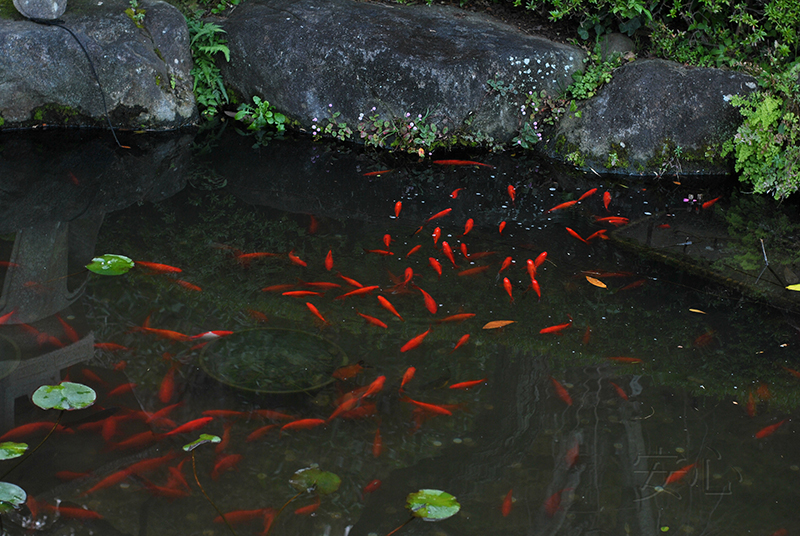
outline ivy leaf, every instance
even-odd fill
[[[127,257],[121,255],[111,254],[105,254],[101,256],[93,258],[91,263],[86,265],[86,268],[92,272],[101,275],[107,275],[112,276],[124,274],[134,267],[134,261]]]
[[[61,384],[53,386],[44,385],[38,388],[34,393],[32,397],[33,403],[42,409],[46,409],[72,410],[83,409],[94,404],[96,397],[95,391],[89,387],[82,384],[69,382],[62,382]]]
[[[408,495],[406,507],[410,510],[413,516],[420,518],[426,521],[440,521],[453,516],[460,510],[461,506],[455,498],[450,494],[440,490],[428,489],[423,489]]]
[[[0,514],[14,509],[25,502],[27,498],[26,492],[18,486],[7,482],[0,482]]]
[[[28,446],[26,443],[4,442],[0,444],[0,460],[6,460],[16,458],[23,455],[26,450],[27,450]]]

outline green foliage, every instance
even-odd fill
[[[87,264],[86,268],[90,271],[99,275],[115,276],[124,274],[134,267],[134,262],[129,258],[121,255],[111,254],[105,254],[101,256],[93,258],[91,263]]]
[[[194,64],[191,73],[194,78],[193,90],[202,113],[207,119],[216,115],[220,106],[229,102],[229,97],[225,88],[220,69],[216,66],[215,57],[218,53],[222,53],[226,61],[230,61],[230,52],[224,35],[226,31],[216,24],[190,18],[187,22],[191,38],[190,45]]]
[[[65,381],[57,385],[51,386],[45,385],[38,388],[32,395],[32,402],[41,409],[55,409],[68,411],[87,408],[94,404],[96,397],[95,391],[89,387],[82,384]]]
[[[723,143],[722,157],[734,151],[736,161],[736,170],[741,173],[740,180],[751,183],[756,193],[769,193],[777,199],[782,199],[797,191],[800,185],[800,105],[798,77],[800,73],[800,61],[788,70],[774,75],[762,75],[760,82],[764,89],[746,97],[733,96],[729,98],[731,104],[738,108],[744,120],[733,139]]]
[[[279,135],[284,133],[287,121],[286,115],[276,112],[269,102],[257,96],[253,96],[253,100],[254,106],[244,103],[240,105],[237,112],[234,117],[238,120],[248,124],[247,129],[253,132],[257,141],[256,145],[266,145],[271,138],[273,133],[267,130],[268,125],[273,127],[275,132]]]
[[[335,492],[339,489],[341,483],[341,479],[338,475],[326,471],[322,471],[315,467],[300,469],[295,473],[289,483],[299,491],[314,491],[320,495],[328,495]]]
[[[598,43],[592,53],[588,55],[584,62],[586,65],[584,70],[574,72],[572,76],[573,82],[566,90],[574,99],[583,100],[593,97],[602,86],[611,81],[613,70],[622,64],[623,60],[621,56],[617,54],[613,55],[608,59],[603,61],[601,57],[600,45]]]
[[[6,460],[16,458],[23,455],[29,446],[25,443],[8,442],[0,443],[0,460]]]
[[[471,145],[474,140],[457,132],[452,132],[448,126],[440,127],[432,120],[430,111],[415,116],[408,111],[403,117],[397,117],[390,119],[381,118],[373,107],[371,115],[365,118],[364,113],[359,116],[360,121],[357,127],[360,139],[368,146],[386,148],[413,153],[417,153],[421,156],[436,149],[452,147],[457,144]]]
[[[440,490],[430,489],[422,489],[417,492],[412,493],[407,496],[407,502],[406,506],[411,512],[414,517],[421,518],[426,521],[440,521],[453,516],[459,511],[461,506],[455,498],[450,494]]]
[[[0,514],[12,510],[21,505],[27,500],[27,494],[23,489],[13,484],[6,482],[0,482]]]
[[[207,434],[201,434],[198,439],[183,446],[182,449],[187,452],[190,452],[202,445],[208,443],[220,443],[221,439],[219,436]]]
[[[129,0],[129,8],[126,9],[125,12],[131,19],[138,28],[143,28],[143,24],[146,12],[146,10],[140,8],[138,0]]]

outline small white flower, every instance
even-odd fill
[[[375,112],[373,111],[376,111],[376,107],[372,107],[371,110],[371,111]]]
[[[406,118],[410,117],[411,114],[407,112],[405,115]]]
[[[332,108],[332,104],[329,104],[328,107],[331,108]]]
[[[359,121],[363,120],[364,114],[362,113],[360,113],[358,117]]]

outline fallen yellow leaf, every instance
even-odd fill
[[[587,281],[591,284],[597,287],[602,288],[607,288],[607,285],[598,279],[589,276],[585,276]]]
[[[690,308],[689,311],[695,313],[703,314],[707,314],[707,313],[701,310],[695,309]]]
[[[794,284],[786,287],[786,289],[796,291],[800,291],[800,284]]]
[[[517,321],[503,320],[497,321],[491,321],[484,325],[482,329],[495,329],[503,327],[512,323],[514,323]]]

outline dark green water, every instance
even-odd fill
[[[177,497],[155,496],[149,483],[164,487],[184,453],[157,469],[83,496],[97,481],[140,460],[175,452],[202,432],[230,437],[221,454],[210,444],[196,450],[199,482],[224,512],[280,507],[297,493],[288,483],[297,470],[315,465],[342,478],[339,490],[323,497],[312,516],[293,513],[314,502],[313,493],[299,497],[277,517],[271,535],[385,535],[408,519],[405,495],[425,487],[453,493],[463,507],[455,517],[437,524],[414,521],[397,534],[497,535],[582,534],[773,534],[781,528],[796,534],[800,453],[796,446],[797,379],[781,367],[800,370],[793,316],[620,248],[613,240],[579,241],[564,230],[567,226],[583,237],[614,226],[595,222],[594,216],[622,216],[634,220],[664,211],[686,210],[687,187],[664,182],[628,185],[566,174],[528,159],[494,156],[479,159],[496,167],[450,166],[383,157],[299,142],[279,142],[253,150],[246,139],[226,136],[206,155],[164,167],[160,182],[137,188],[123,203],[104,190],[105,210],[72,211],[67,250],[44,256],[46,244],[58,251],[59,224],[20,227],[26,233],[42,233],[38,246],[38,295],[4,307],[53,312],[28,324],[78,350],[64,359],[65,350],[13,322],[0,328],[19,350],[20,365],[57,352],[49,374],[88,384],[98,391],[98,408],[118,408],[116,430],[88,426],[52,436],[41,452],[7,477],[43,503],[85,505],[104,520],[68,520],[40,510],[38,520],[43,534],[227,534],[191,476],[191,460],[181,467],[191,489]],[[85,257],[105,252],[182,268],[182,273],[157,274],[139,267],[120,277],[90,276],[79,295],[65,297],[82,279],[47,302],[61,274],[79,273]],[[328,419],[342,394],[368,384],[385,375],[384,389],[358,406],[366,414],[334,419],[316,428],[278,431],[287,421],[272,421],[252,412],[263,408],[305,419]],[[121,441],[143,432],[163,433],[212,409],[242,412],[238,417],[217,417],[196,432],[164,437],[137,448],[120,448]],[[140,329],[149,318],[149,327],[193,335],[216,329],[235,332],[203,349]],[[342,287],[299,298],[261,290],[277,284],[310,291],[302,282],[335,282]],[[217,382],[219,367],[201,366],[203,358],[220,360],[224,354],[246,391]],[[19,401],[5,428],[55,418]],[[367,366],[354,379],[331,381],[329,374],[342,360]],[[23,534],[31,516],[25,508],[3,519],[8,533]],[[525,262],[547,251],[547,259],[536,271],[542,299],[531,289]],[[336,299],[352,289],[338,274],[381,288],[367,295]],[[413,283],[433,296],[437,313],[430,313],[419,289],[401,283],[406,268],[413,270]],[[269,392],[325,383],[324,387],[293,394],[253,393],[261,385],[280,385]],[[452,415],[419,412],[406,398],[446,407]],[[23,239],[6,229],[5,255],[12,261]],[[236,534],[261,534],[264,526],[259,519],[235,525]],[[548,209],[593,189],[599,191],[575,206],[548,213]],[[241,455],[234,469],[211,474],[225,455]],[[179,403],[166,418],[148,423],[140,416]],[[266,328],[292,334],[281,339],[246,338]],[[789,419],[769,437],[754,438],[758,429]],[[466,390],[447,388],[454,383],[486,378],[486,382]],[[136,384],[131,393],[109,397],[109,390],[129,382]],[[380,306],[378,294],[391,301],[404,322]],[[73,342],[54,312],[76,329],[80,342]],[[441,251],[442,240],[453,246],[456,269]],[[417,372],[400,394],[400,380],[411,365]],[[427,332],[420,346],[401,352],[408,340]],[[250,442],[249,434],[270,423],[278,426]],[[277,253],[243,262],[236,255],[254,252]],[[460,322],[438,322],[459,312],[476,315]],[[481,329],[488,321],[514,321],[502,329]],[[62,470],[86,474],[74,481],[59,480]],[[460,253],[462,242],[470,253],[495,252],[476,260]],[[453,211],[415,231],[432,215],[449,208]],[[5,268],[6,290],[21,275]],[[91,346],[113,342],[129,349],[112,351]],[[368,324],[358,313],[381,319],[387,328]],[[570,322],[560,333],[541,333],[541,329]],[[747,415],[748,392],[755,398],[754,417]],[[366,494],[363,487],[377,478],[381,488]],[[441,278],[430,265],[429,256],[442,263]],[[515,263],[498,275],[502,261],[510,255]],[[462,270],[486,266],[485,272],[460,276]],[[510,490],[514,499],[509,512],[501,507]],[[288,259],[290,250],[307,264],[304,268]],[[314,316],[305,302],[313,304],[328,323]],[[165,375],[174,376],[174,389],[163,387]],[[466,219],[473,218],[475,228],[463,236]],[[503,286],[504,276],[510,280],[513,303]],[[467,333],[470,340],[453,352],[456,342]],[[442,229],[437,247],[430,233]],[[692,466],[681,479],[672,472]],[[612,356],[642,360],[625,364]],[[374,452],[378,429],[383,447]],[[95,179],[77,175],[80,186]],[[323,263],[331,250],[333,270]],[[507,185],[517,187],[512,204]],[[378,177],[363,174],[392,168]],[[607,211],[601,195],[612,195]]]

